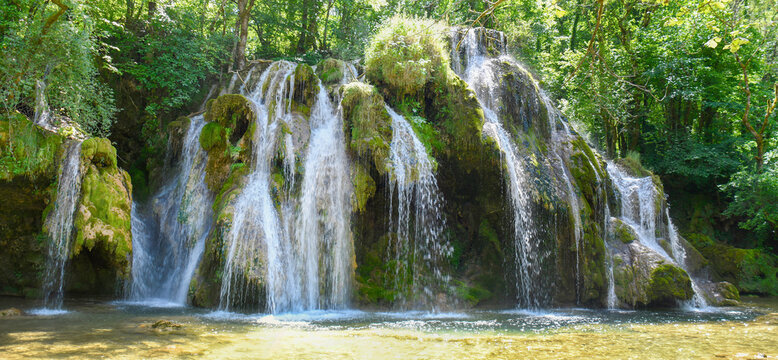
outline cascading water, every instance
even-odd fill
[[[443,202],[438,187],[434,172],[434,166],[424,145],[416,135],[410,123],[403,117],[387,106],[386,109],[392,120],[393,133],[390,148],[390,192],[389,196],[391,227],[395,232],[396,238],[393,244],[389,244],[389,252],[394,255],[395,265],[395,289],[399,289],[401,306],[407,305],[408,299],[404,297],[404,286],[410,285],[409,294],[421,295],[425,298],[414,299],[418,306],[435,306],[434,286],[445,287],[446,279],[440,267],[440,262],[452,251],[443,237],[444,221],[441,215]],[[394,214],[393,203],[395,192],[397,197],[396,218]],[[424,279],[431,274],[432,279]]]
[[[569,171],[562,158],[563,149],[561,144],[570,143],[571,137],[570,130],[568,126],[557,109],[553,105],[550,100],[544,93],[542,98],[545,106],[548,112],[549,125],[551,130],[552,140],[552,144],[558,144],[552,147],[562,179],[566,186],[568,200],[573,219],[576,262],[575,276],[576,286],[576,301],[580,303],[581,285],[581,243],[584,233],[581,220],[581,206],[578,194],[571,180],[572,176]],[[601,184],[599,176],[595,171],[597,178],[598,184]],[[557,125],[561,125],[561,130]]]
[[[461,43],[466,55],[466,66],[462,70],[460,54],[456,46],[452,46],[453,69],[474,89],[485,115],[484,134],[492,138],[500,149],[506,171],[506,181],[509,192],[509,202],[513,217],[513,230],[515,257],[514,264],[517,276],[517,300],[519,306],[537,308],[547,301],[547,292],[539,285],[541,274],[541,255],[532,213],[529,190],[531,186],[529,175],[524,167],[524,161],[509,133],[503,126],[496,111],[498,107],[495,93],[497,86],[494,81],[497,77],[497,66],[500,61],[516,62],[506,55],[496,58],[488,58],[484,48],[478,41],[476,29],[470,29],[464,35],[458,30],[452,31],[454,45],[463,36]]]
[[[621,209],[620,219],[634,230],[640,243],[648,247],[671,263],[678,266],[688,273],[691,280],[694,295],[689,305],[697,308],[706,307],[707,303],[701,293],[700,289],[686,264],[686,254],[678,236],[677,231],[670,218],[669,213],[665,213],[666,224],[658,224],[667,226],[667,230],[671,251],[666,251],[657,240],[661,229],[657,229],[657,220],[663,218],[662,214],[657,213],[657,203],[663,200],[659,198],[659,194],[656,189],[651,176],[640,178],[630,177],[621,170],[617,164],[609,162],[607,168],[609,174],[620,195],[621,201]]]
[[[294,142],[290,136],[284,136],[283,170],[285,179],[284,193],[274,200],[271,189],[272,158],[276,156],[280,129],[284,126],[291,126],[295,118],[291,105],[295,95],[294,78],[295,64],[283,60],[272,64],[262,74],[255,89],[246,96],[253,103],[257,117],[253,142],[252,167],[247,183],[235,203],[232,225],[225,237],[226,256],[220,298],[220,309],[229,310],[247,304],[263,296],[267,299],[266,310],[271,313],[345,307],[349,301],[353,269],[351,265],[353,256],[350,228],[350,207],[351,187],[341,118],[332,105],[323,86],[319,82],[309,121],[311,134],[303,164],[303,177],[299,191],[299,196],[295,196],[295,153]],[[262,279],[262,289],[252,283],[252,279]]]
[[[691,284],[694,294],[693,298],[686,304],[688,307],[697,308],[704,308],[708,307],[708,303],[702,295],[702,291],[693,276],[688,270],[688,266],[686,262],[686,251],[680,240],[677,229],[673,223],[669,213],[669,207],[666,211],[666,216],[668,229],[668,233],[673,257],[680,266],[689,273]]]
[[[184,305],[190,282],[204,249],[205,240],[212,225],[213,214],[211,208],[212,196],[205,183],[206,155],[199,142],[199,135],[205,124],[203,116],[199,115],[192,117],[184,139],[181,160],[175,169],[176,176],[153,197],[148,210],[137,204],[133,204],[132,217],[133,248],[132,277],[129,300],[141,302],[163,302]]]
[[[256,89],[246,97],[255,105],[256,123],[253,140],[252,169],[247,182],[235,204],[233,222],[225,239],[226,255],[220,295],[220,309],[227,310],[239,306],[259,295],[254,292],[259,289],[250,286],[248,277],[259,277],[266,272],[266,292],[268,312],[291,310],[313,304],[302,304],[302,290],[298,281],[292,277],[297,273],[291,258],[291,248],[287,232],[283,227],[270,192],[271,160],[275,151],[276,134],[281,122],[289,115],[285,100],[291,102],[292,91],[287,92],[287,85],[293,82],[294,64],[284,61],[272,64],[262,75]]]
[[[298,261],[298,273],[302,274],[305,288],[304,299],[305,308],[335,308],[345,306],[349,299],[352,276],[351,259],[353,255],[350,228],[350,198],[352,192],[348,159],[346,155],[345,142],[341,117],[334,111],[324,87],[319,84],[319,91],[310,120],[312,131],[304,166],[304,173],[295,230],[295,238],[298,248],[297,256],[303,261]]]
[[[48,257],[43,285],[44,297],[44,307],[48,309],[61,309],[63,301],[64,273],[74,230],[73,224],[77,205],[80,197],[82,172],[81,171],[81,142],[76,141],[69,144],[60,172],[57,189],[57,196],[53,210],[48,216],[45,223],[50,242],[48,248]]]

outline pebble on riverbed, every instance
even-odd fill
[[[0,317],[8,317],[19,316],[24,315],[22,311],[16,308],[7,308],[9,309],[0,310]]]
[[[159,320],[153,323],[146,323],[139,326],[141,328],[148,329],[157,332],[168,332],[182,330],[185,326],[170,320]]]

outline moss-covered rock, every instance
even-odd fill
[[[255,122],[256,116],[253,106],[250,101],[241,95],[233,94],[225,94],[211,101],[204,116],[207,122],[200,134],[199,140],[200,144],[208,153],[205,181],[209,189],[217,194],[229,176],[232,168],[237,164],[247,164],[251,161],[252,138],[256,127]]]
[[[306,64],[300,64],[296,66],[294,73],[294,92],[291,106],[292,110],[304,115],[306,118],[310,116],[319,91],[319,82],[312,68]]]
[[[0,200],[0,249],[0,294],[21,296],[36,297],[40,295],[41,281],[45,268],[47,244],[47,237],[41,233],[47,207],[50,208],[57,185],[57,171],[64,148],[62,136],[45,130],[35,125],[22,114],[0,114]]]
[[[611,218],[610,234],[610,238],[621,242],[625,244],[628,244],[638,239],[638,236],[633,228],[627,225],[620,219],[616,218]]]
[[[724,280],[736,285],[741,292],[769,295],[778,295],[778,257],[757,249],[742,249],[719,243],[705,235],[692,233],[685,236],[691,242],[709,262],[713,270]]]
[[[50,132],[34,124],[22,114],[16,112],[11,114],[0,114],[0,180],[10,180],[17,176],[23,176],[33,180],[39,176],[43,178],[51,177],[56,171],[57,160],[61,150],[60,146],[65,139],[58,134]]]
[[[353,167],[353,170],[352,182],[354,191],[354,196],[352,208],[359,212],[364,212],[368,202],[374,195],[376,191],[376,183],[370,175],[369,171],[359,164]]]
[[[611,243],[615,289],[619,303],[622,307],[633,308],[664,306],[676,306],[677,302],[691,299],[694,294],[691,285],[691,279],[686,271],[668,262],[660,255],[653,250],[636,241],[626,244],[615,241]]]
[[[372,159],[375,169],[381,174],[385,174],[388,170],[388,160],[392,136],[391,118],[386,110],[383,98],[373,86],[360,83],[350,83],[344,87],[341,105],[343,110],[344,128],[349,149],[361,158]]]
[[[676,301],[681,300],[690,300],[694,294],[691,285],[691,281],[687,273],[682,269],[676,266],[669,264],[663,264],[658,266],[651,271],[649,282],[648,295],[649,300],[652,305],[665,305],[674,306]]]
[[[349,71],[344,61],[331,58],[327,58],[318,63],[316,67],[316,74],[319,78],[324,86],[330,86],[339,84],[345,76],[344,71]]]
[[[244,96],[237,94],[225,94],[212,101],[209,101],[204,117],[207,122],[215,122],[224,127],[235,130],[242,127],[244,132],[250,122],[256,118],[252,104]]]
[[[76,232],[71,248],[70,280],[68,284],[68,290],[89,293],[111,293],[120,279],[128,279],[132,245],[131,223],[132,187],[129,175],[116,166],[116,150],[106,138],[92,138],[83,142],[81,154],[82,178],[81,193],[74,224]]]

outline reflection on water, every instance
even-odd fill
[[[187,308],[152,307],[130,303],[75,302],[67,304],[70,313],[55,315],[33,315],[0,318],[0,358],[7,359],[66,357],[159,358],[177,358],[204,357],[228,359],[257,358],[337,359],[360,358],[398,359],[435,358],[483,359],[604,357],[609,358],[733,358],[778,357],[778,300],[749,301],[744,307],[719,309],[707,312],[667,311],[614,311],[579,309],[561,309],[542,311],[476,311],[435,314],[419,312],[316,311],[268,315],[248,315]],[[35,305],[11,298],[0,298],[0,310],[13,306],[26,310]],[[153,326],[160,319],[169,320],[182,327]]]

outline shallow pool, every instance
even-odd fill
[[[253,315],[216,312],[161,303],[140,304],[78,300],[65,303],[66,313],[29,314],[38,304],[15,298],[0,298],[0,309],[16,307],[26,311],[28,315],[13,317],[0,317],[0,359],[43,358],[157,358],[284,359],[502,359],[537,358],[778,358],[778,299],[746,300],[742,307],[719,308],[708,311],[615,311],[580,309],[552,309],[540,311],[470,311],[454,313],[337,311],[313,311],[293,314]]]

